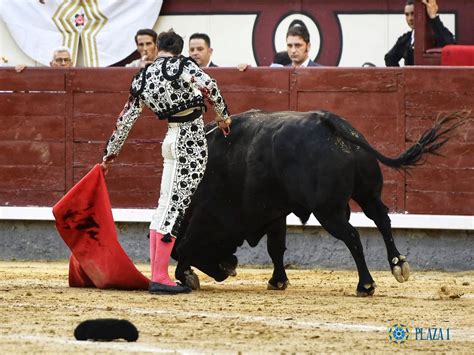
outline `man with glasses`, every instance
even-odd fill
[[[56,67],[67,68],[72,67],[72,61],[70,52],[68,48],[66,47],[59,47],[54,50],[53,54],[53,58],[51,62],[50,63],[50,67]]]
[[[54,50],[52,59],[50,63],[50,67],[55,68],[69,68],[73,66],[71,54],[69,48],[63,46],[55,48]],[[26,67],[26,65],[22,64],[15,66],[15,70],[18,72],[22,72]]]

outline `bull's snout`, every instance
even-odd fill
[[[238,264],[238,260],[236,256],[235,255],[231,255],[231,256],[224,260],[219,263],[219,268],[228,276],[229,276],[233,277],[237,275],[236,268]]]

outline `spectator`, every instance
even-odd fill
[[[282,67],[290,65],[292,61],[291,60],[289,56],[287,51],[280,51],[275,54],[272,62],[270,66],[271,67]]]
[[[154,30],[150,29],[141,29],[136,32],[135,39],[138,53],[140,54],[140,58],[133,61],[125,65],[127,67],[131,67],[142,68],[146,66],[144,65],[150,64],[154,61],[157,56],[158,51],[157,42],[157,34]]]
[[[408,0],[405,5],[404,11],[407,24],[412,30],[400,36],[394,46],[384,57],[386,66],[399,66],[399,62],[403,57],[405,65],[414,65],[414,50],[413,52],[415,38],[414,33],[414,0]],[[439,17],[438,12],[437,0],[422,0],[425,6],[429,18],[428,22],[434,33],[435,47],[442,47],[448,44],[454,44],[455,40],[453,34],[444,26]]]
[[[50,63],[50,67],[57,68],[69,68],[73,66],[71,53],[70,52],[69,48],[63,46],[55,48],[54,50],[52,59]],[[18,72],[22,72],[27,66],[23,64],[18,64],[20,65],[15,66],[15,70]]]
[[[189,56],[197,63],[200,68],[212,67],[216,67],[218,66],[211,61],[211,56],[213,52],[213,48],[211,46],[210,39],[208,35],[204,33],[195,33],[190,36],[189,43]]]
[[[290,67],[292,66],[297,67],[316,66],[320,66],[320,64],[316,63],[309,58],[309,52],[311,45],[309,32],[306,26],[302,20],[296,19],[289,24],[287,35],[287,51],[276,52],[270,67],[279,67],[283,66]],[[236,67],[241,71],[245,71],[251,65],[247,64],[240,64]]]
[[[309,57],[309,52],[311,47],[310,38],[309,32],[304,24],[303,25],[295,24],[289,27],[286,37],[287,47],[287,52],[292,62],[286,66],[299,67],[310,67],[319,66],[321,65],[313,61]]]

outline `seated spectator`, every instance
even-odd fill
[[[213,52],[213,48],[211,46],[210,38],[207,34],[203,33],[195,33],[190,36],[189,43],[189,56],[197,63],[200,68],[213,67],[217,67],[217,65],[212,62],[211,57]]]
[[[414,42],[415,38],[414,31],[415,16],[414,11],[414,0],[407,0],[404,11],[407,24],[412,30],[400,36],[394,46],[384,57],[386,66],[399,66],[399,62],[403,57],[405,65],[414,65]],[[428,22],[434,33],[435,47],[442,47],[448,44],[454,44],[455,40],[453,35],[442,23],[438,15],[438,6],[436,0],[422,0],[425,6],[429,18]]]
[[[157,34],[154,30],[150,29],[141,29],[136,32],[135,39],[138,53],[140,54],[140,58],[133,61],[125,65],[127,67],[131,67],[142,68],[151,63],[156,59],[158,53],[157,40]]]
[[[50,67],[57,68],[69,68],[73,66],[72,57],[69,48],[63,46],[55,48],[54,50],[52,59],[50,63]],[[20,64],[15,66],[15,70],[18,72],[22,72],[27,66],[23,64]]]

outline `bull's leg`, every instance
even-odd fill
[[[410,268],[405,256],[400,254],[400,253],[396,247],[393,238],[390,219],[388,215],[388,209],[379,198],[375,198],[368,201],[358,201],[359,204],[368,218],[373,220],[383,237],[386,246],[388,261],[393,274],[397,281],[401,282],[401,283],[408,280],[410,272]]]
[[[272,276],[268,283],[267,289],[272,290],[285,290],[289,284],[284,265],[284,253],[286,249],[286,215],[273,223],[267,231],[267,249],[273,263],[274,267]]]
[[[359,277],[359,281],[356,292],[358,296],[366,296],[373,295],[376,287],[375,283],[369,271],[364,257],[362,244],[361,243],[359,233],[347,220],[346,210],[344,209],[337,211],[322,208],[321,211],[314,213],[316,217],[323,227],[332,235],[336,238],[342,240],[346,245],[350,251],[353,257],[357,267]]]
[[[199,290],[200,288],[200,283],[198,275],[196,274],[188,263],[183,263],[185,262],[178,261],[175,271],[175,278],[181,282],[183,284],[189,287],[193,290]]]

